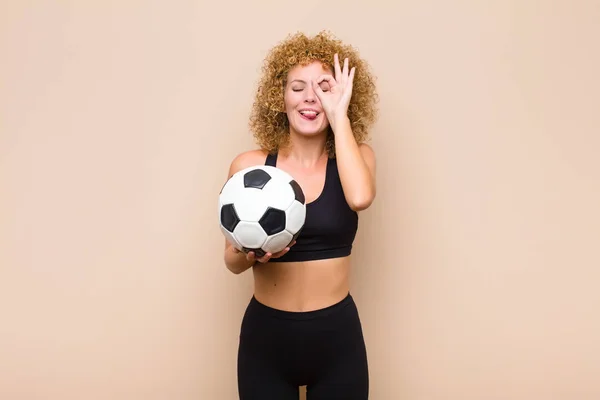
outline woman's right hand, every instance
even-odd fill
[[[271,258],[275,259],[281,257],[289,251],[292,246],[297,242],[293,240],[293,242],[281,251],[273,254],[271,253],[267,253],[261,257],[256,257],[255,252],[251,251],[246,254],[246,259],[253,264],[256,262],[263,263],[267,263]],[[241,251],[232,245],[232,250],[236,253],[241,253]]]

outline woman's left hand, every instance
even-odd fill
[[[340,67],[338,54],[334,54],[334,69],[335,77],[329,74],[325,74],[320,76],[317,81],[313,81],[313,88],[316,94],[319,99],[329,121],[333,125],[338,119],[347,117],[347,113],[352,93],[354,76],[356,67],[352,67],[349,71],[348,58],[344,60],[343,68]]]

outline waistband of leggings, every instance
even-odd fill
[[[252,296],[249,306],[255,308],[260,312],[276,318],[296,320],[305,320],[323,317],[330,315],[337,312],[345,307],[354,303],[353,298],[349,292],[346,297],[337,303],[331,305],[320,309],[308,311],[290,311],[278,309],[268,306],[258,301],[255,296]]]

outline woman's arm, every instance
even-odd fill
[[[256,260],[249,260],[246,254],[237,250],[233,245],[226,241],[224,255],[224,260],[225,264],[229,271],[235,274],[240,274],[250,268],[255,264]]]
[[[339,174],[346,200],[350,207],[355,211],[360,211],[368,208],[372,203],[376,195],[376,161],[374,152],[370,146],[364,143],[359,145],[356,141],[352,131],[350,122],[348,118],[345,116],[331,124],[335,139],[336,156]]]
[[[370,207],[376,195],[375,170],[375,154],[369,145],[357,143],[353,133],[348,115],[348,109],[353,89],[353,82],[356,69],[353,67],[349,70],[349,61],[347,57],[342,68],[339,62],[339,55],[335,53],[333,73],[335,77],[330,74],[321,75],[313,84],[313,88],[320,101],[329,121],[334,134],[338,170],[345,197],[348,204],[354,211],[360,211]],[[326,89],[321,88],[322,83]]]

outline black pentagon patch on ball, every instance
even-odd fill
[[[245,247],[241,250],[245,253],[254,252],[255,257],[258,258],[263,257],[266,253],[265,251],[259,248],[256,249],[252,248],[247,248]]]
[[[265,171],[261,169],[256,169],[246,173],[244,176],[244,188],[252,188],[263,189],[266,184],[272,177]]]
[[[235,228],[240,221],[240,220],[236,212],[233,204],[226,204],[221,207],[221,216],[220,214],[221,223],[229,232],[233,232]]]
[[[259,221],[259,223],[267,235],[272,235],[276,234],[285,230],[286,222],[286,215],[284,211],[278,209],[272,208],[268,208],[263,215]]]
[[[305,197],[303,192],[299,184],[294,180],[293,180],[289,183],[292,188],[294,192],[295,198],[295,200],[303,204],[305,203]]]

